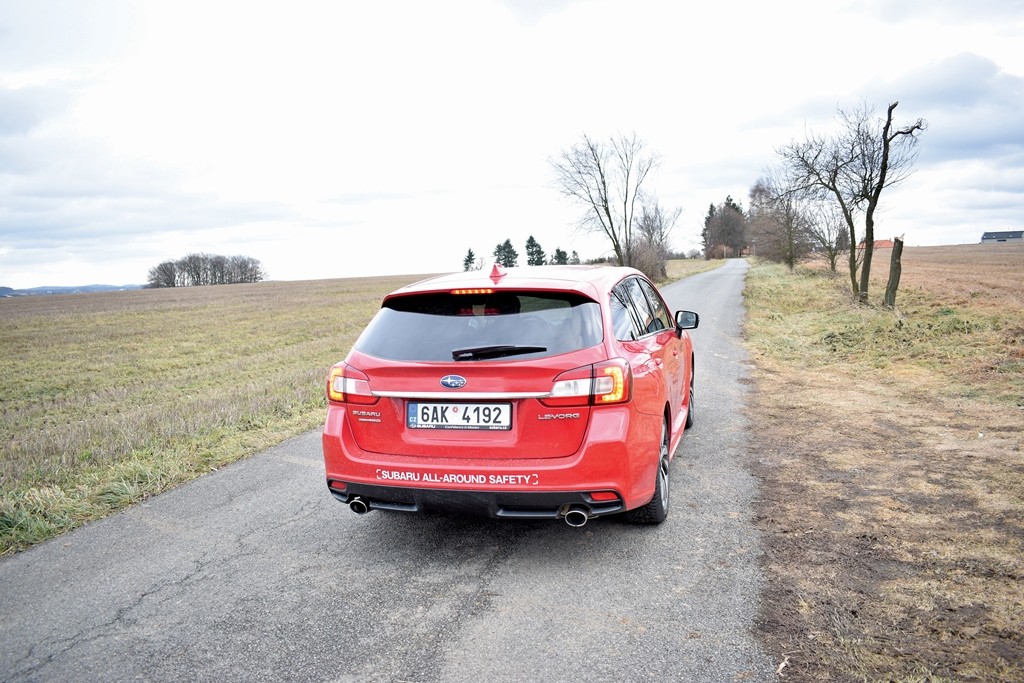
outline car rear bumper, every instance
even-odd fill
[[[593,411],[584,445],[578,452],[563,458],[423,458],[368,452],[358,447],[339,408],[332,406],[322,437],[327,482],[334,496],[349,505],[358,496],[371,507],[408,511],[440,510],[493,517],[558,518],[575,505],[590,509],[588,516],[599,516],[631,509],[647,503],[653,495],[661,421],[655,417],[635,412],[629,404]]]
[[[524,492],[430,489],[383,486],[328,480],[328,488],[336,499],[345,504],[361,501],[367,510],[380,509],[407,512],[434,512],[511,519],[560,519],[575,510],[582,512],[589,518],[617,513],[626,509],[622,499],[596,501],[588,493],[574,492]]]

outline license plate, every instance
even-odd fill
[[[409,428],[420,429],[502,430],[511,430],[511,404],[507,403],[490,404],[442,403],[426,403],[410,402],[407,407],[407,424]]]

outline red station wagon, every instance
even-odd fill
[[[496,265],[492,271],[472,271],[427,279],[389,294],[344,361],[331,368],[327,386],[328,408],[322,439],[329,492],[359,514],[370,510],[433,511],[504,518],[559,519],[580,527],[593,517],[625,512],[633,522],[661,523],[669,508],[669,464],[685,430],[694,420],[694,353],[688,332],[698,326],[698,314],[680,310],[672,316],[655,286],[636,269],[615,267],[551,266],[503,269]]]

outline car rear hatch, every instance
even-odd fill
[[[554,379],[565,367],[543,367],[522,363],[489,363],[485,366],[468,367],[461,365],[364,365],[370,389],[378,401],[360,411],[371,415],[361,415],[357,407],[350,414],[352,432],[360,448],[368,451],[401,455],[456,458],[550,458],[570,455],[579,449],[586,431],[590,412],[590,406],[546,407],[543,402],[552,389]],[[446,389],[441,380],[462,386]]]
[[[351,405],[347,419],[356,442],[365,451],[405,456],[462,459],[525,459],[566,457],[578,451],[586,433],[590,417],[593,365],[603,359],[599,305],[577,293],[558,292],[474,291],[463,293],[438,292],[390,298],[357,342],[342,371],[361,382],[364,403]]]

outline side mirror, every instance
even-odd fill
[[[699,316],[696,312],[682,310],[675,312],[675,321],[678,330],[683,330],[696,329],[699,324]]]

